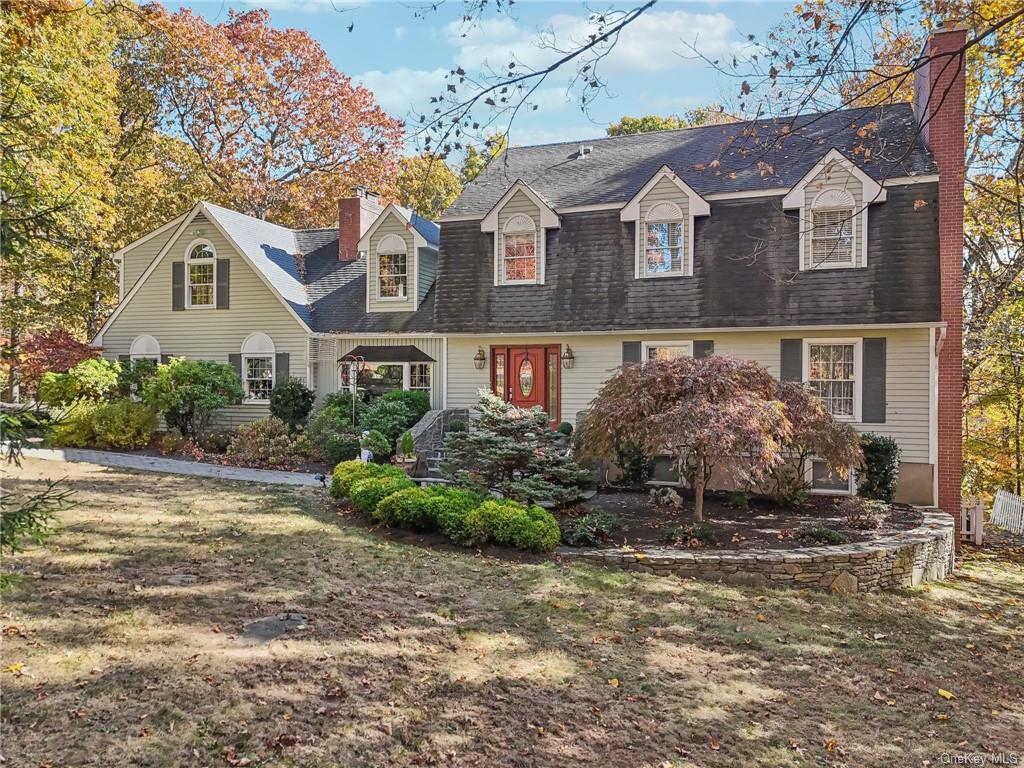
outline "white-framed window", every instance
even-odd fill
[[[862,339],[805,339],[803,352],[804,380],[834,418],[841,420],[859,421],[861,416],[862,378]]]
[[[275,346],[270,337],[263,333],[253,333],[246,338],[241,347],[241,372],[245,401],[250,402],[268,402],[275,383]]]
[[[160,363],[161,353],[159,344],[153,336],[144,334],[139,336],[134,339],[131,345],[129,355],[131,361],[145,360],[149,360]]]
[[[810,252],[809,257],[811,268],[856,267],[855,257],[854,228],[856,212],[855,200],[852,194],[846,190],[830,189],[820,193],[812,203],[810,221],[811,229],[809,243]]]
[[[408,296],[408,281],[409,277],[408,252],[406,242],[401,236],[390,234],[383,238],[377,248],[378,270],[378,297],[383,300],[405,300]]]
[[[642,347],[643,354],[642,361],[667,360],[676,359],[682,357],[687,357],[692,355],[692,342],[687,341],[683,342],[666,341],[662,342],[643,342]]]
[[[189,245],[186,261],[186,308],[214,308],[216,295],[215,275],[216,261],[216,253],[212,243],[206,240],[196,240]]]
[[[536,283],[538,271],[537,244],[537,230],[535,222],[529,215],[517,214],[506,221],[501,234],[502,245],[501,250],[501,262],[499,266],[499,275],[503,284]]]
[[[411,363],[408,389],[415,390],[425,391],[429,393],[431,389],[431,365],[428,363]]]
[[[431,363],[363,363],[362,368],[358,375],[358,388],[375,396],[399,390],[416,390],[430,394],[432,378]],[[351,387],[348,364],[342,363],[338,368],[338,386],[345,391]]]
[[[663,202],[653,206],[648,212],[643,223],[642,275],[648,277],[679,275],[684,274],[684,256],[685,248],[683,215],[679,206],[672,202]]]
[[[807,483],[809,492],[815,494],[840,495],[852,495],[856,494],[855,474],[851,467],[847,469],[846,477],[835,471],[823,460],[811,459],[807,466],[805,479]]]

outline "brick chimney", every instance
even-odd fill
[[[947,23],[930,36],[922,54],[929,62],[915,74],[914,111],[924,138],[939,167],[939,252],[941,299],[941,319],[947,326],[938,357],[938,384],[937,505],[956,520],[956,544],[959,551],[960,510],[962,469],[963,313],[963,289],[965,134],[965,58],[963,53],[967,28]]]
[[[339,246],[338,257],[340,261],[347,262],[359,259],[358,241],[384,209],[380,204],[378,194],[371,192],[364,186],[354,186],[352,197],[340,199],[338,204],[339,210],[338,226],[339,230]]]

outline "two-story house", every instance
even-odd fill
[[[234,422],[265,415],[268,389],[284,375],[299,376],[321,395],[348,384],[350,358],[361,360],[365,385],[430,391],[434,408],[466,408],[476,403],[478,388],[489,388],[518,405],[543,407],[553,420],[574,422],[612,371],[623,364],[680,355],[730,355],[758,361],[777,377],[807,382],[835,416],[867,431],[894,436],[903,450],[899,498],[959,512],[964,98],[962,68],[931,66],[918,71],[918,102],[596,140],[511,148],[464,191],[436,225],[364,192],[340,202],[337,228],[293,231],[205,203],[119,252],[123,300],[95,340],[109,358],[191,356],[232,362],[244,382],[247,399],[227,415]],[[932,36],[931,50],[956,51],[965,33],[951,29]],[[810,481],[817,491],[850,491],[816,464]]]

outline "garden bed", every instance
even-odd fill
[[[858,530],[850,527],[838,506],[843,497],[813,495],[799,508],[782,507],[767,499],[752,499],[748,510],[729,507],[727,494],[707,493],[704,504],[704,520],[715,542],[701,544],[693,540],[675,545],[681,548],[774,549],[794,549],[819,546],[823,543],[799,536],[797,532],[803,525],[818,524],[837,532],[849,543],[867,542],[898,534],[921,525],[922,513],[909,505],[894,504],[887,515],[882,517],[878,529]],[[654,503],[647,492],[608,491],[600,493],[580,508],[555,513],[563,530],[582,512],[605,511],[616,516],[621,526],[607,538],[606,544],[610,546],[671,545],[672,530],[694,522],[694,501],[691,493],[682,492],[684,502],[682,508]]]

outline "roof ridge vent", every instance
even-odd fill
[[[584,159],[593,152],[593,145],[584,144],[580,144],[577,157],[580,159]]]

